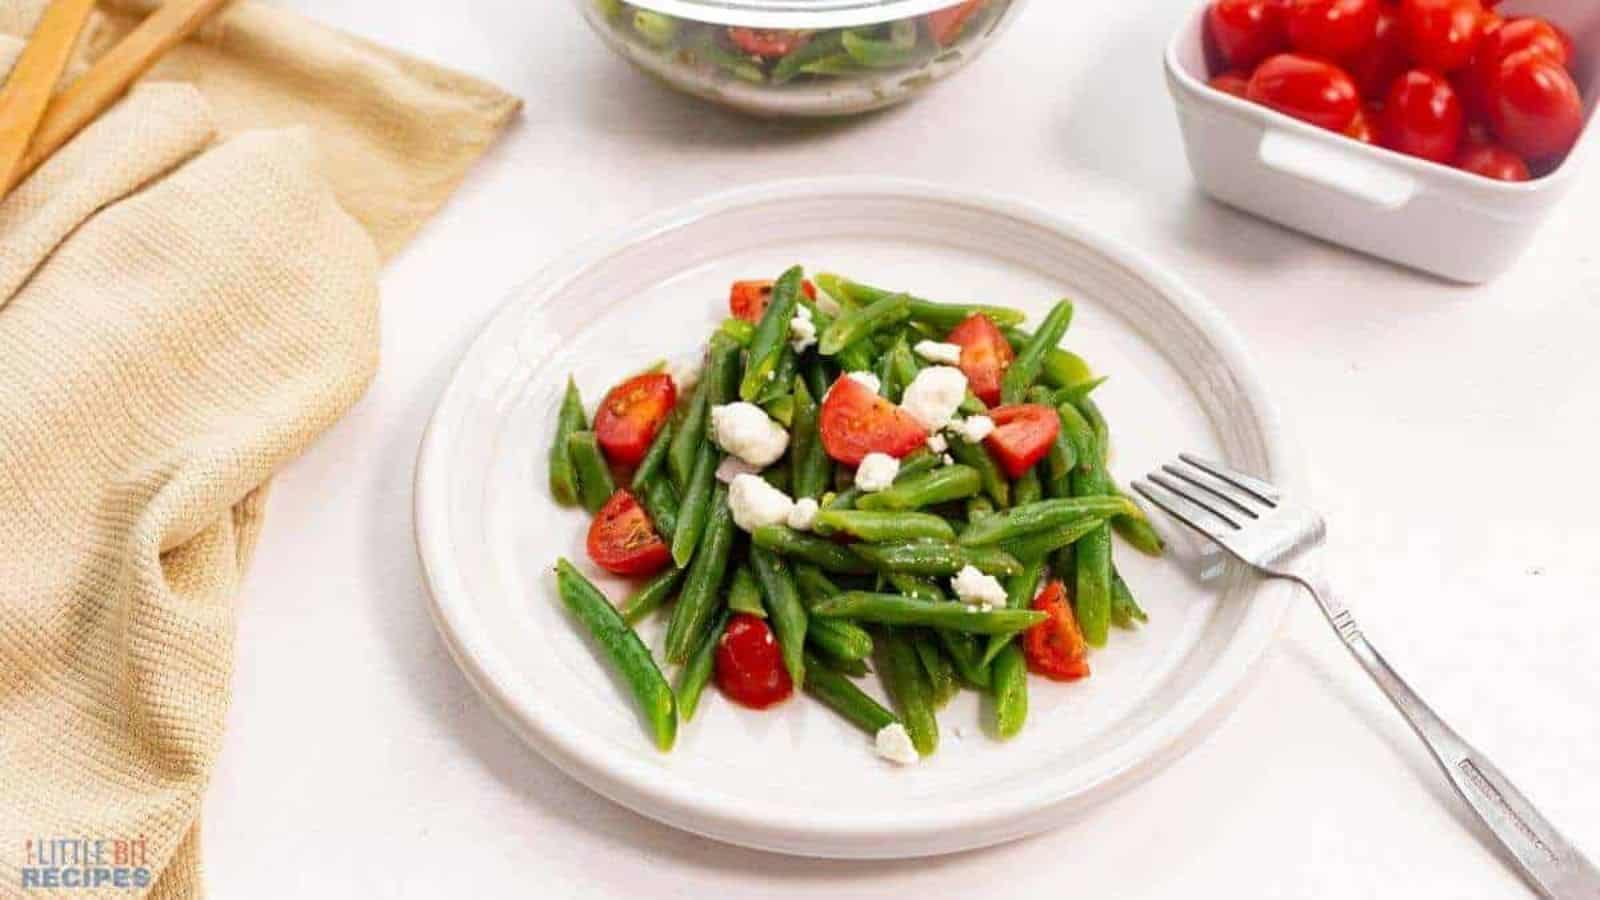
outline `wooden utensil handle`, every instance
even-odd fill
[[[91,10],[96,0],[54,0],[42,16],[0,93],[0,197],[4,196],[16,180],[14,173],[27,150]]]

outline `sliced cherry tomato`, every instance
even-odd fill
[[[996,426],[984,442],[1010,478],[1018,478],[1047,454],[1060,429],[1060,418],[1049,406],[1041,404],[1019,404],[994,408],[987,414]]]
[[[949,332],[947,340],[961,347],[959,366],[974,393],[986,404],[993,405],[999,402],[1002,376],[1014,358],[1012,347],[992,320],[982,314],[972,314]]]
[[[1330,130],[1341,132],[1348,128],[1360,109],[1358,90],[1349,75],[1331,63],[1299,54],[1285,53],[1269,58],[1258,67],[1251,77],[1248,90],[1249,99],[1299,119]]]
[[[1526,159],[1541,160],[1560,156],[1572,147],[1583,127],[1582,101],[1577,86],[1566,69],[1547,53],[1533,48],[1513,53],[1501,61],[1491,88],[1491,125],[1500,142]]]
[[[1389,93],[1383,109],[1381,130],[1384,147],[1437,162],[1447,162],[1453,159],[1462,137],[1464,128],[1464,113],[1462,105],[1449,81],[1438,73],[1423,69],[1412,69],[1396,80]]]
[[[1209,86],[1217,90],[1242,98],[1247,96],[1249,73],[1239,70],[1229,70],[1213,77],[1209,82]]]
[[[1288,48],[1288,40],[1282,19],[1280,0],[1214,0],[1207,12],[1207,31],[1216,49],[1231,68],[1250,70],[1265,58]]]
[[[966,0],[961,3],[928,13],[926,18],[930,34],[940,46],[950,46],[959,38],[965,26],[972,16],[984,6],[985,0]]]
[[[1470,62],[1481,36],[1484,10],[1479,0],[1403,0],[1400,9],[1400,18],[1410,55],[1415,65],[1447,72],[1463,67]]]
[[[657,533],[647,513],[627,489],[618,489],[600,510],[591,523],[587,538],[587,551],[591,559],[602,568],[615,574],[630,576],[650,575],[663,570],[671,561],[670,549]]]
[[[608,393],[595,416],[594,427],[597,440],[608,459],[617,464],[635,465],[643,458],[656,434],[675,406],[677,398],[676,388],[670,376],[664,373],[648,373],[627,380]]]
[[[718,641],[715,657],[715,679],[722,692],[737,703],[755,709],[765,709],[789,697],[793,691],[793,683],[783,663],[781,653],[771,630],[764,620],[748,613],[741,613],[732,617]]]
[[[1060,581],[1051,581],[1032,603],[1032,608],[1046,613],[1048,618],[1027,630],[1023,636],[1023,651],[1030,671],[1056,681],[1069,681],[1078,680],[1089,676],[1088,649],[1072,610],[1066,599],[1065,589]]]
[[[1381,6],[1379,0],[1286,0],[1285,10],[1286,30],[1290,45],[1297,51],[1336,60],[1350,59],[1366,50],[1374,40]]]
[[[784,29],[759,29],[739,27],[729,27],[728,32],[730,40],[742,52],[763,58],[774,59],[787,55],[807,43],[810,38],[810,32]]]
[[[774,285],[773,280],[744,280],[735,282],[731,285],[729,303],[730,313],[737,318],[754,323],[759,322],[771,298]],[[811,300],[816,300],[816,288],[811,281],[805,279],[802,283],[802,292]]]
[[[1375,123],[1381,121],[1381,111],[1375,106],[1369,104],[1363,106],[1343,133],[1347,136],[1367,144],[1375,144],[1377,140]]]
[[[1395,79],[1409,67],[1405,40],[1396,11],[1388,6],[1380,10],[1375,24],[1373,40],[1366,48],[1349,61],[1348,70],[1363,97],[1368,100],[1382,100]]]
[[[1527,181],[1531,173],[1523,159],[1511,151],[1497,144],[1469,141],[1463,143],[1454,161],[1455,167],[1492,179],[1511,182]]]
[[[910,414],[848,376],[841,376],[830,389],[822,405],[819,416],[819,429],[825,450],[832,459],[849,466],[857,466],[868,453],[877,452],[900,458],[923,446],[928,434]]]

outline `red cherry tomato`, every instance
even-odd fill
[[[729,38],[740,51],[755,56],[772,59],[787,55],[807,43],[810,38],[809,32],[783,29],[759,29],[739,27],[729,27],[728,32]]]
[[[1446,72],[1460,68],[1470,62],[1481,35],[1483,9],[1479,0],[1403,0],[1400,9],[1400,18],[1412,60],[1418,66]]]
[[[1566,69],[1548,54],[1535,49],[1515,52],[1501,61],[1492,84],[1491,125],[1500,142],[1526,159],[1541,160],[1559,156],[1571,149],[1583,127],[1583,108],[1578,88]]]
[[[676,388],[670,376],[663,373],[650,373],[633,377],[617,386],[605,397],[595,417],[594,428],[597,440],[608,459],[619,464],[633,465],[642,460],[656,434],[675,406],[677,398]]]
[[[1412,69],[1396,80],[1389,93],[1383,109],[1381,127],[1383,144],[1391,149],[1437,162],[1447,162],[1453,158],[1462,137],[1464,126],[1464,112],[1460,101],[1447,79],[1435,72],[1422,69]]]
[[[929,33],[940,46],[948,46],[954,43],[960,36],[970,18],[983,7],[985,0],[966,0],[966,2],[928,13],[926,17]]]
[[[1297,51],[1331,59],[1348,59],[1364,51],[1374,41],[1381,5],[1379,0],[1287,0],[1285,9],[1286,29],[1290,45]]]
[[[793,683],[783,664],[780,650],[767,623],[759,617],[741,612],[731,618],[718,642],[715,657],[715,679],[721,691],[737,703],[755,709],[765,709],[789,697],[793,691]]]
[[[868,453],[878,452],[899,458],[924,445],[927,434],[911,415],[848,376],[841,376],[832,386],[822,404],[819,416],[819,429],[825,450],[832,459],[849,466],[857,466]]]
[[[1248,89],[1248,98],[1278,111],[1329,130],[1342,131],[1349,127],[1360,108],[1358,92],[1349,75],[1333,64],[1298,54],[1286,53],[1272,57],[1261,64],[1252,75]]]
[[[600,510],[589,526],[586,545],[589,556],[600,567],[615,574],[627,576],[650,575],[662,570],[671,562],[670,549],[657,533],[647,513],[627,489],[618,489]]]
[[[1213,77],[1208,83],[1211,88],[1245,99],[1247,93],[1249,73],[1238,70],[1229,70]]]
[[[1008,475],[1014,479],[1019,477],[1046,455],[1059,433],[1060,421],[1055,411],[1044,404],[1018,404],[994,408],[987,414],[996,427],[985,440],[986,445]]]
[[[947,340],[961,347],[959,367],[966,376],[970,387],[985,404],[993,405],[999,402],[1002,376],[1014,358],[1013,349],[995,323],[984,314],[973,314],[949,332]]]
[[[1362,107],[1350,124],[1343,133],[1347,136],[1364,143],[1373,144],[1377,142],[1376,130],[1373,123],[1381,121],[1381,112],[1375,107],[1368,105]]]
[[[1369,100],[1382,100],[1392,83],[1409,65],[1405,39],[1395,10],[1386,6],[1380,11],[1375,25],[1373,42],[1349,61],[1348,70],[1363,97]]]
[[[1499,62],[1512,53],[1527,49],[1536,49],[1548,53],[1563,66],[1569,65],[1571,52],[1567,38],[1549,21],[1536,17],[1525,17],[1508,20],[1483,39],[1479,51],[1479,61]]]
[[[1288,47],[1279,0],[1215,0],[1207,11],[1207,26],[1212,42],[1230,67],[1248,70],[1267,57]]]
[[[770,280],[746,280],[735,282],[731,285],[729,303],[730,313],[737,318],[754,323],[759,321],[771,298],[774,282]],[[809,299],[816,300],[816,287],[808,280],[803,280],[801,289]]]
[[[1454,161],[1455,167],[1492,179],[1511,182],[1527,181],[1530,177],[1530,172],[1525,162],[1513,152],[1499,145],[1472,141],[1463,143]]]
[[[1071,681],[1089,677],[1088,648],[1079,628],[1076,618],[1067,602],[1064,587],[1060,581],[1051,581],[1032,603],[1032,608],[1046,613],[1048,618],[1027,630],[1023,636],[1023,651],[1030,671],[1056,681]]]

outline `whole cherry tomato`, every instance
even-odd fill
[[[1365,50],[1374,41],[1381,5],[1379,0],[1286,0],[1285,14],[1287,35],[1291,46],[1297,51],[1316,56],[1339,60],[1351,58]]]
[[[1527,49],[1536,49],[1548,53],[1564,67],[1570,64],[1571,49],[1567,38],[1548,21],[1537,17],[1524,17],[1507,20],[1491,33],[1487,33],[1479,48],[1478,62],[1497,63],[1512,53]]]
[[[992,405],[999,402],[1002,376],[1014,358],[1013,349],[995,323],[985,315],[978,313],[968,317],[948,333],[947,341],[961,346],[959,367],[966,376],[972,390],[986,404]]]
[[[1247,94],[1249,73],[1239,70],[1229,70],[1211,78],[1208,83],[1212,88],[1244,99]]]
[[[1470,62],[1481,35],[1483,9],[1479,0],[1403,0],[1400,7],[1400,19],[1410,55],[1416,65],[1445,72],[1460,68]]]
[[[1375,23],[1373,40],[1365,49],[1349,60],[1347,69],[1365,99],[1382,99],[1395,79],[1410,66],[1405,40],[1396,11],[1389,7],[1383,7]]]
[[[1055,410],[1044,404],[1018,404],[996,408],[987,413],[996,426],[985,440],[985,444],[1012,480],[1020,477],[1048,453],[1060,430],[1060,420]]]
[[[628,379],[607,394],[595,416],[594,425],[597,440],[608,459],[619,464],[634,465],[642,460],[655,436],[674,408],[677,398],[676,387],[671,377],[663,373],[648,373]]]
[[[1088,648],[1060,581],[1051,581],[1031,603],[1032,608],[1047,613],[1047,619],[1028,629],[1023,636],[1024,655],[1030,671],[1057,681],[1071,681],[1089,677]]]
[[[1453,158],[1462,137],[1464,126],[1464,110],[1448,80],[1438,73],[1424,69],[1413,69],[1400,76],[1391,88],[1383,108],[1381,132],[1383,144],[1394,150],[1438,162],[1447,162]]]
[[[910,414],[854,379],[841,375],[830,389],[821,406],[818,427],[825,450],[832,459],[850,466],[858,465],[868,453],[877,452],[900,458],[924,445],[927,433]]]
[[[653,574],[665,568],[671,561],[670,549],[657,533],[647,513],[627,489],[618,489],[591,521],[585,547],[592,560],[603,569],[618,575],[637,576]]]
[[[1215,0],[1207,11],[1208,32],[1216,48],[1231,67],[1248,70],[1267,57],[1288,47],[1280,6],[1281,0]]]
[[[767,623],[760,618],[747,613],[740,613],[731,618],[717,644],[715,656],[715,679],[721,691],[737,703],[755,709],[765,709],[789,697],[793,691],[793,682],[783,664],[780,650]]]
[[[1467,140],[1460,148],[1454,161],[1455,167],[1492,179],[1511,182],[1528,181],[1530,174],[1527,165],[1518,155],[1499,145]]]
[[[1333,64],[1314,58],[1292,53],[1275,55],[1264,62],[1253,73],[1248,86],[1248,98],[1286,114],[1330,130],[1343,131],[1348,128],[1360,109],[1358,90],[1348,74]]]
[[[1527,49],[1512,54],[1501,61],[1491,88],[1491,125],[1498,139],[1513,151],[1530,160],[1548,159],[1565,153],[1572,147],[1583,127],[1583,110],[1579,90],[1567,70],[1548,54],[1537,49]]]

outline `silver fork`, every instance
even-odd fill
[[[1338,601],[1308,552],[1324,540],[1326,526],[1320,514],[1284,498],[1276,487],[1262,480],[1182,453],[1179,460],[1133,485],[1142,496],[1268,577],[1289,579],[1309,590],[1339,637],[1420,737],[1453,786],[1511,856],[1523,876],[1542,896],[1559,900],[1600,900],[1600,871],[1549,823],[1494,765],[1450,728],[1386,662],[1361,632],[1348,610]]]

